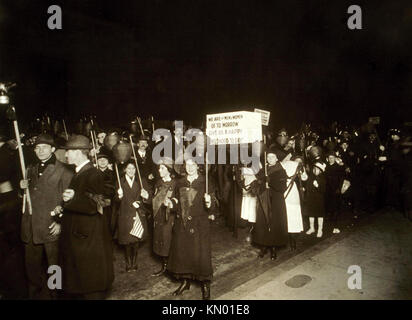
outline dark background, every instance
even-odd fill
[[[136,116],[146,117],[152,115],[157,119],[182,119],[198,126],[207,114],[260,107],[272,111],[271,120],[273,125],[295,128],[303,121],[323,122],[337,120],[359,124],[365,122],[369,116],[381,116],[388,125],[411,120],[412,82],[411,74],[412,50],[412,1],[333,1],[327,0],[295,1],[243,1],[239,0],[201,1],[120,0],[34,1],[13,0],[0,2],[0,81],[18,82],[12,97],[20,119],[28,121],[45,112],[57,117],[75,120],[82,115],[95,114],[101,124],[126,123]],[[49,30],[47,26],[47,7],[54,4],[60,5],[63,12],[63,30]],[[363,11],[363,30],[351,30],[347,29],[348,7],[352,4],[360,5]]]

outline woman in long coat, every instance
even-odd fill
[[[299,179],[299,170],[300,172],[299,162],[290,160],[282,161],[282,166],[285,170],[288,177],[287,182],[287,188],[284,195],[285,199],[287,216],[288,230],[291,249],[294,250],[296,249],[296,236],[303,231],[303,222],[301,206],[301,202],[300,195],[297,183]]]
[[[271,250],[271,259],[276,260],[276,248],[287,244],[288,238],[288,232],[286,211],[286,207],[284,197],[284,193],[286,189],[286,182],[287,176],[285,171],[279,162],[276,151],[272,150],[267,153],[268,169],[268,193],[266,187],[265,179],[259,179],[259,181],[254,181],[252,187],[254,191],[258,195],[259,203],[257,207],[256,222],[252,236],[253,242],[261,246],[259,257],[263,258],[269,249]]]
[[[213,185],[209,184],[209,193],[206,194],[206,178],[198,172],[198,165],[192,160],[187,160],[185,164],[185,169],[188,175],[178,180],[176,184],[176,189],[178,205],[175,205],[173,201],[168,202],[177,210],[172,236],[172,240],[167,268],[177,279],[182,280],[179,288],[173,292],[173,295],[181,295],[185,290],[190,289],[190,280],[196,280],[201,282],[202,294],[204,300],[210,299],[210,283],[213,273],[211,258],[210,220],[214,217],[212,213],[215,212],[216,205]]]
[[[153,274],[153,276],[161,276],[166,270],[172,236],[172,230],[175,216],[170,213],[171,207],[167,205],[171,200],[177,205],[177,200],[175,196],[175,191],[176,181],[174,178],[173,161],[170,159],[169,161],[165,160],[159,164],[158,168],[160,179],[156,182],[154,195],[152,200],[153,208],[153,218],[154,222],[153,229],[153,249],[154,253],[161,257],[162,263],[161,270]]]
[[[118,217],[118,243],[124,246],[125,250],[125,255],[126,271],[137,270],[137,262],[139,242],[145,239],[147,232],[147,217],[148,211],[144,204],[150,203],[149,187],[146,179],[142,178],[143,190],[140,185],[140,184],[136,179],[136,167],[134,162],[130,162],[124,167],[125,174],[120,180],[120,186],[117,199],[120,203]],[[144,231],[142,237],[138,238],[131,234],[136,218],[139,218],[143,226]]]

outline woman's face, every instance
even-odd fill
[[[276,155],[277,154],[269,153],[267,156],[267,161],[269,165],[275,165],[277,163],[278,159]]]
[[[197,164],[193,161],[187,161],[185,165],[185,168],[188,175],[196,175],[198,170],[198,168]]]
[[[158,170],[159,172],[159,174],[161,178],[170,177],[170,173],[165,165],[160,165]]]
[[[136,170],[135,166],[132,164],[128,164],[125,170],[126,171],[126,175],[130,177],[131,178],[133,178],[135,176]]]

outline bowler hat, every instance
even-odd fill
[[[70,137],[66,144],[63,148],[64,149],[80,150],[81,149],[91,149],[90,141],[89,138],[83,135],[74,135]]]
[[[142,134],[142,135],[139,136],[137,140],[138,141],[143,141],[141,140],[148,141],[150,140],[148,136]]]
[[[47,144],[53,147],[57,146],[55,144],[54,138],[51,135],[47,134],[41,134],[35,139],[34,146],[35,146],[39,144]]]

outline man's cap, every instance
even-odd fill
[[[51,135],[47,134],[39,134],[35,140],[34,145],[35,146],[39,144],[47,144],[53,147],[56,147],[55,141],[53,137]]]

